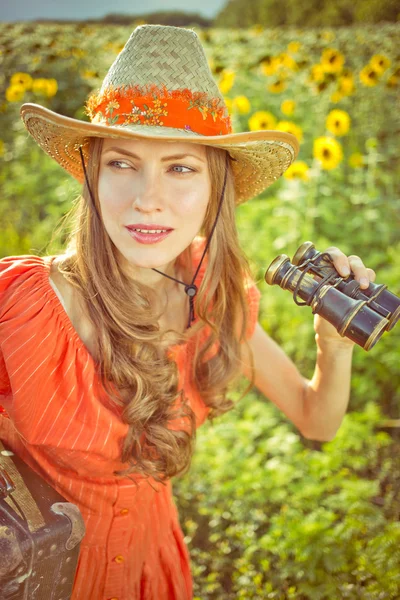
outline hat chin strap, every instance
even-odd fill
[[[210,235],[208,239],[201,258],[191,283],[187,284],[154,268],[152,270],[184,286],[184,290],[189,298],[189,316],[187,328],[190,328],[192,323],[195,319],[194,306],[194,299],[198,291],[198,287],[194,283],[202,264],[204,258],[209,246],[216,227],[217,222],[221,211],[226,185],[227,176],[228,152],[226,158],[224,182],[217,213]],[[79,148],[82,164],[87,186],[94,206],[96,206],[94,198],[88,180],[82,150],[80,146]]]

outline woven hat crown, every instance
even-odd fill
[[[98,92],[93,92],[86,103],[86,110],[92,122],[127,127],[131,125],[169,127],[185,132],[203,135],[222,135],[232,132],[231,121],[227,107],[210,70],[205,52],[196,33],[191,30],[171,26],[153,25],[144,25],[138,27],[133,31],[126,44],[111,66]]]
[[[212,76],[204,50],[196,33],[191,30],[171,26],[149,25],[143,25],[137,27],[132,33],[124,47],[113,63],[104,79],[101,89],[102,94],[109,85],[116,87],[135,84],[142,86],[149,84],[165,85],[169,90],[187,88],[194,91],[204,92],[211,97],[219,98],[224,105],[224,100]]]

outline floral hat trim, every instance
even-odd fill
[[[85,112],[90,118],[92,123],[97,123],[110,126],[132,124],[151,125],[178,128],[209,136],[230,134],[233,130],[230,115],[220,98],[211,98],[206,92],[194,92],[188,89],[170,90],[164,85],[160,87],[154,84],[144,86],[134,85],[113,87],[109,86],[100,92],[96,91],[91,94],[85,104]]]

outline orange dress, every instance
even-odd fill
[[[50,261],[34,255],[8,256],[0,261],[0,406],[0,438],[66,499],[79,507],[86,525],[86,532],[81,545],[71,600],[190,600],[193,596],[190,560],[172,493],[171,480],[164,486],[138,476],[136,486],[130,478],[113,476],[113,471],[127,468],[127,464],[120,461],[120,442],[127,435],[128,427],[120,417],[119,408],[112,404],[100,385],[94,360],[77,334],[49,278]],[[209,411],[191,381],[190,374],[193,355],[190,342],[171,347],[169,351],[179,370],[179,384],[184,390],[196,417],[197,427],[204,423]],[[247,283],[250,319],[247,335],[251,335],[256,325],[260,293],[253,281]],[[193,263],[197,266],[204,247],[204,238],[196,238],[193,243]],[[206,259],[195,282],[199,284],[206,268]]]

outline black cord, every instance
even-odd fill
[[[293,298],[295,303],[300,306],[304,306],[306,305],[310,306],[316,297],[320,289],[327,283],[331,281],[337,280],[334,285],[335,288],[344,279],[332,272],[332,268],[327,266],[323,267],[324,266],[318,267],[321,272],[328,268],[328,273],[324,276],[306,302],[301,302],[296,299],[303,279],[310,269],[316,266],[313,262],[314,259],[310,259],[299,265],[296,268],[303,269],[296,284],[293,294]],[[333,262],[328,253],[324,253],[317,256],[320,258],[327,258],[332,264]],[[318,307],[319,299],[317,299],[317,305],[313,313],[318,312]]]

